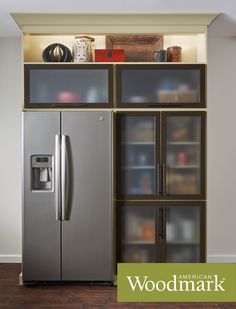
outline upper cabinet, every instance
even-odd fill
[[[33,64],[25,65],[25,97],[25,108],[35,108],[70,107],[112,107],[113,87],[112,79],[113,73],[112,65],[86,65],[86,66],[78,64],[72,66],[64,64],[60,65],[51,64],[45,65]]]
[[[169,64],[165,65],[120,65],[116,67],[117,75],[117,103],[118,107],[126,108],[131,107],[195,107],[205,107],[205,65],[198,65]]]

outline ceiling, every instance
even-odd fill
[[[143,1],[131,0],[89,0],[65,0],[67,1],[49,0],[32,1],[26,0],[2,0],[0,3],[0,37],[9,37],[20,36],[20,31],[10,15],[11,12],[31,13],[102,13],[120,13],[124,12],[131,13],[149,13],[147,12],[156,13],[179,13],[190,12],[194,13],[221,12],[227,13],[236,19],[236,4],[235,0],[197,0],[180,0],[176,1],[172,0],[147,0]]]

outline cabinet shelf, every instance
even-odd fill
[[[199,245],[200,243],[196,241],[180,241],[182,240],[178,241],[168,241],[167,239],[167,244],[170,245]]]
[[[123,142],[120,144],[125,145],[141,146],[150,145],[155,145],[155,142]]]
[[[185,141],[181,142],[167,142],[167,145],[178,145],[176,146],[181,145],[181,146],[184,145],[188,145],[186,146],[191,145],[200,145],[200,142],[190,141]]]
[[[177,166],[179,165],[174,165],[169,167],[172,169],[198,169],[201,167],[198,165],[183,165]]]
[[[153,241],[137,240],[133,240],[135,241],[122,241],[122,244],[125,245],[155,245],[155,242]]]
[[[155,166],[149,165],[151,166],[148,165],[146,166],[123,166],[122,169],[133,169],[131,170],[135,169],[133,170],[140,169],[145,169],[143,170],[150,169],[155,169]]]
[[[197,62],[199,63],[193,62],[94,62],[96,61],[90,62],[52,62],[34,61],[24,61],[24,64],[35,64],[46,65],[50,64],[55,65],[74,65],[78,64],[85,65],[85,66],[89,64],[89,65],[94,64],[94,65],[101,64],[107,64],[120,65],[124,64],[143,65],[143,64],[150,65],[148,64],[155,65],[164,65],[162,66],[169,65],[175,65],[177,66],[183,64],[189,65],[202,64],[207,64],[204,62]]]

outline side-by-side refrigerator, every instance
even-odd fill
[[[38,281],[78,281],[113,282],[112,209],[112,112],[106,111],[98,112],[92,111],[64,112],[23,112],[23,254],[23,266],[22,270],[23,280],[25,284]]]

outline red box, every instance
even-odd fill
[[[95,62],[124,62],[124,49],[95,49]]]

